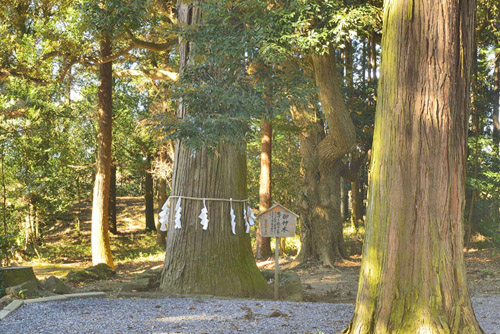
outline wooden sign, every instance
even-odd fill
[[[259,220],[260,232],[263,237],[293,237],[295,233],[297,218],[298,216],[290,210],[279,204],[275,204],[274,206],[263,212],[258,215]]]

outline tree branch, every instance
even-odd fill
[[[170,36],[165,43],[156,43],[145,41],[135,37],[130,30],[126,31],[131,39],[131,46],[134,48],[139,48],[146,49],[153,52],[158,52],[167,51],[173,48],[178,42],[178,36],[176,35]]]
[[[145,76],[151,79],[156,80],[163,80],[178,81],[178,73],[174,72],[169,69],[160,69],[152,68],[148,69],[146,68],[142,68],[137,70],[129,69],[120,71],[113,74],[114,77],[132,77]]]

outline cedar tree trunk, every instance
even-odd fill
[[[366,230],[358,294],[354,317],[344,333],[458,333],[469,334],[482,333],[473,311],[466,282],[463,252],[463,220],[465,177],[465,161],[470,79],[470,65],[473,41],[475,9],[475,1],[385,0],[382,51],[382,63],[377,105]]]
[[[261,163],[259,199],[259,211],[262,212],[266,210],[272,206],[271,186],[272,182],[272,124],[264,119],[262,122],[262,140]],[[260,226],[258,226],[256,236],[256,259],[264,259],[272,256],[271,245],[270,246],[271,237],[262,237],[260,233]]]
[[[98,94],[98,127],[97,150],[96,172],[93,195],[92,222],[91,242],[92,246],[92,261],[94,265],[101,263],[105,263],[114,268],[109,239],[108,226],[109,195],[111,166],[112,126],[112,62],[99,65],[99,76],[100,82]],[[111,41],[106,36],[101,43],[101,55],[105,57],[111,54]]]
[[[173,223],[177,198],[174,198],[170,216],[170,223],[168,228],[166,256],[162,273],[160,286],[163,291],[179,293],[248,297],[270,295],[270,289],[256,266],[251,247],[249,234],[245,234],[245,227],[243,219],[243,203],[234,202],[233,207],[236,218],[236,235],[231,232],[230,203],[223,201],[207,201],[209,225],[207,230],[203,230],[198,217],[203,204],[200,200],[182,199],[182,228],[176,230]],[[247,199],[246,180],[246,156],[242,147],[239,151],[227,144],[220,144],[216,154],[208,154],[203,148],[196,152],[180,143],[176,144],[176,150],[173,175],[172,195],[227,199]],[[199,20],[201,13],[186,0],[178,0],[178,20],[180,24],[196,24]],[[189,53],[188,43],[180,39],[180,74],[182,75]],[[178,110],[178,118],[184,118],[187,112],[182,103]]]

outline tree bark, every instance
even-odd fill
[[[482,333],[473,311],[466,282],[463,252],[463,221],[465,174],[465,160],[470,80],[470,65],[473,42],[475,1],[394,0],[385,2],[382,53],[369,191],[369,200],[359,288],[354,316],[349,326],[343,333]]]
[[[321,107],[326,120],[329,131],[325,138],[319,144],[319,152],[321,156],[321,160],[323,164],[332,164],[341,159],[347,153],[353,150],[356,144],[356,135],[355,128],[345,104],[344,98],[338,77],[334,51],[330,50],[329,54],[319,55],[314,54],[311,56],[313,64],[315,81],[319,89],[319,98],[321,103]]]
[[[207,230],[203,230],[198,218],[203,204],[200,200],[182,199],[182,228],[176,230],[171,222],[168,227],[166,255],[161,280],[161,289],[168,292],[243,297],[270,295],[270,289],[256,266],[251,248],[249,234],[246,234],[243,219],[243,203],[234,202],[233,207],[236,218],[236,234],[233,235],[230,220],[230,203],[223,201],[207,201],[209,225]],[[179,142],[176,146],[173,176],[172,195],[224,199],[247,199],[246,182],[246,157],[242,146],[238,150],[227,144],[220,144],[216,154],[209,155],[204,148],[196,152]],[[201,14],[198,8],[194,7],[186,0],[178,0],[178,20],[181,25],[197,24]],[[189,54],[188,43],[180,39],[180,75],[183,74]],[[186,116],[185,106],[181,102],[177,117],[182,118]],[[174,221],[175,205],[171,209],[170,222]]]
[[[158,181],[158,207],[160,212],[162,207],[168,198],[167,193],[168,189],[167,176],[167,170],[173,164],[175,147],[170,140],[165,144],[161,146],[160,153],[160,171]],[[159,230],[161,225],[158,220],[157,226],[156,224],[157,236],[156,241],[159,246],[165,249],[166,245],[167,232]]]
[[[117,205],[116,198],[116,165],[112,163],[111,168],[110,180],[109,209],[109,218],[110,226],[109,231],[114,234],[116,235],[118,233],[117,228],[117,218],[116,203]]]
[[[356,179],[351,183],[351,203],[352,211],[351,220],[352,224],[356,230],[363,224],[363,198],[362,193],[360,188],[361,186],[360,181],[358,175],[356,175]]]
[[[145,171],[145,213],[146,227],[146,231],[154,231],[156,230],[154,214],[154,193],[153,189],[154,185],[153,176],[151,173],[151,158],[149,155],[147,159],[148,163],[148,167]]]
[[[333,266],[336,261],[344,258],[342,220],[340,210],[340,159],[354,148],[356,143],[356,136],[354,126],[346,107],[338,78],[334,51],[330,50],[328,54],[311,56],[314,70],[315,81],[319,89],[319,97],[323,113],[329,130],[327,135],[322,122],[316,120],[310,114],[293,109],[292,114],[295,123],[306,129],[300,135],[300,149],[304,171],[303,186],[303,192],[301,196],[302,226],[302,245],[299,259],[304,261],[310,258],[316,259],[325,265]]]
[[[112,62],[99,65],[99,78],[100,82],[98,94],[98,127],[97,150],[96,172],[93,195],[91,245],[92,243],[92,261],[94,265],[101,263],[105,263],[114,268],[109,239],[108,228],[109,195],[111,166],[112,132]],[[111,43],[108,37],[104,37],[101,43],[101,53],[103,57],[107,56],[111,54]]]
[[[271,186],[272,182],[272,125],[269,121],[263,120],[262,123],[262,139],[261,164],[259,198],[259,211],[262,212],[266,210],[272,206]],[[267,237],[262,237],[260,231],[260,226],[258,226],[256,236],[256,259],[263,259],[273,256],[271,249],[271,238]]]
[[[299,134],[300,144],[301,163],[304,171],[304,176],[302,180],[302,192],[300,196],[301,226],[301,248],[298,257],[299,261],[306,261],[310,259],[319,260],[323,265],[333,266],[335,262],[343,257],[343,245],[342,222],[340,211],[340,175],[338,163],[332,165],[322,163],[319,151],[319,146],[326,136],[322,123],[314,118],[307,112],[292,108],[292,116],[296,124],[300,124],[306,128]]]
[[[494,76],[493,99],[493,136],[492,134],[494,156],[498,158],[500,155],[499,144],[500,146],[500,123],[499,119],[500,109],[500,52],[496,52],[496,58],[494,68]]]
[[[7,216],[6,212],[7,204],[7,197],[6,199],[7,190],[5,178],[5,147],[6,147],[4,138],[2,138],[2,142],[1,159],[0,164],[1,162],[1,171],[2,193],[2,218],[4,231],[4,235],[7,236]]]

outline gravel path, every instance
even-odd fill
[[[179,298],[156,299],[102,299],[74,299],[66,301],[26,304],[0,322],[0,334],[59,334],[90,333],[94,334],[153,333],[184,333],[188,334],[215,333],[315,333],[337,333],[347,326],[353,311],[353,306],[345,304],[276,302],[270,301],[233,300]],[[479,297],[473,299],[476,314],[486,334],[500,334],[500,297]]]

